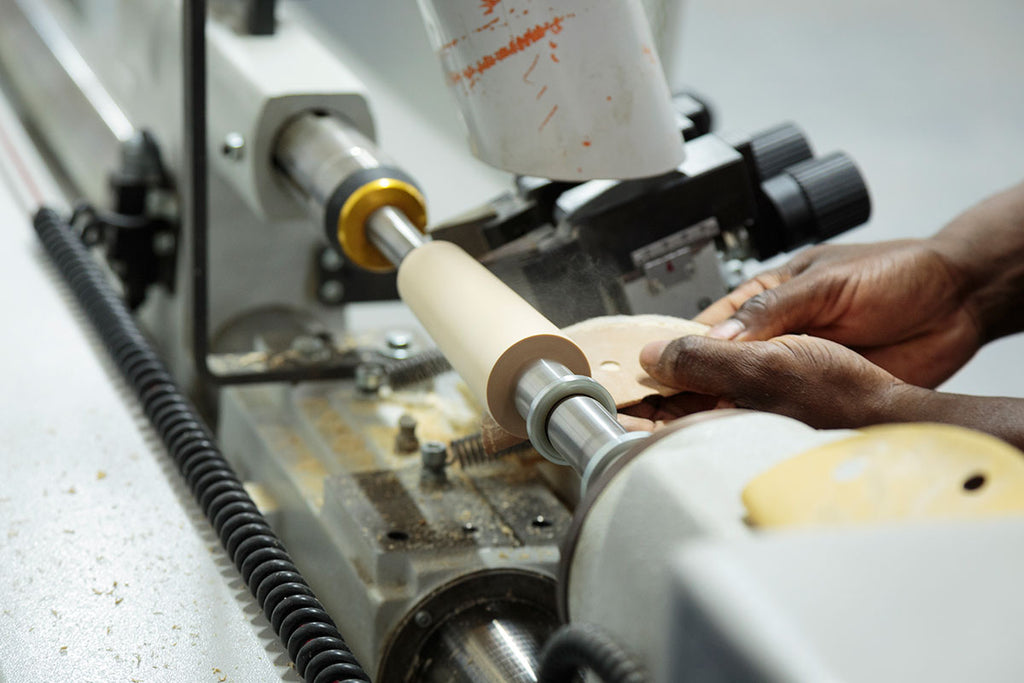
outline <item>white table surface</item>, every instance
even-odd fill
[[[0,682],[59,680],[92,681],[299,681],[270,626],[234,569],[129,391],[117,375],[46,258],[25,213],[0,175],[0,425]]]

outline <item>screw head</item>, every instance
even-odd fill
[[[334,273],[341,269],[344,263],[342,258],[333,248],[325,248],[320,255],[320,266],[326,271]]]
[[[415,613],[413,619],[415,624],[420,627],[423,628],[429,627],[433,622],[432,616],[426,610],[420,610]]]
[[[160,231],[155,234],[153,240],[153,249],[156,254],[160,256],[168,256],[174,253],[176,245],[176,237],[171,231]]]
[[[327,280],[320,285],[318,292],[321,302],[328,304],[336,304],[342,301],[344,294],[344,286],[338,280]]]
[[[376,393],[380,388],[384,381],[385,371],[383,366],[378,363],[360,363],[355,370],[355,380],[357,388],[364,393]]]
[[[412,344],[412,337],[408,332],[400,331],[389,331],[386,336],[386,342],[389,348],[394,349],[406,349]]]
[[[223,142],[221,151],[224,156],[233,161],[239,161],[244,158],[245,140],[241,134],[233,131],[227,134]]]
[[[398,330],[387,332],[385,336],[385,348],[383,351],[384,355],[394,359],[399,360],[409,357],[413,343],[413,338],[411,334],[405,331]]]

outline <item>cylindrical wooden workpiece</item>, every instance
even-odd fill
[[[399,293],[476,396],[503,428],[521,437],[527,437],[525,421],[517,412],[514,399],[517,380],[523,369],[535,360],[544,359],[559,362],[577,374],[590,376],[590,369],[586,357],[576,344],[512,290],[460,248],[449,242],[437,241],[425,244],[413,250],[401,263],[398,274]]]

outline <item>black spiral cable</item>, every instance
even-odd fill
[[[605,683],[648,683],[649,678],[645,669],[634,659],[603,629],[593,624],[583,623],[573,623],[560,627],[546,642],[540,654],[540,662],[537,683],[573,683],[583,671],[589,670]]]
[[[300,676],[312,683],[350,683],[370,681],[317,598],[219,450],[213,435],[177,386],[165,366],[136,325],[122,299],[118,296],[71,227],[53,209],[41,208],[34,217],[34,227],[47,252],[78,301],[126,381],[133,388],[146,413],[237,569],[287,650]]]

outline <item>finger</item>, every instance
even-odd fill
[[[668,343],[656,365],[644,367],[659,382],[687,391],[716,396],[724,401],[720,404],[779,413],[819,428],[854,427],[877,422],[889,409],[891,393],[904,384],[884,370],[872,364],[850,349],[826,340],[787,334],[769,341],[739,342],[712,339],[704,336],[683,337]]]
[[[714,326],[732,317],[741,306],[748,300],[764,291],[778,286],[788,279],[787,273],[782,269],[778,269],[760,274],[737,287],[728,294],[710,305],[693,319],[697,322]]]
[[[660,409],[658,405],[651,399],[655,397],[648,396],[639,402],[632,405],[620,407],[618,413],[647,420],[654,421]]]
[[[718,397],[689,392],[683,392],[662,399],[659,412],[656,418],[666,421],[695,413],[715,409],[721,401]]]
[[[651,375],[651,371],[649,368],[655,368],[659,363],[666,349],[673,340],[661,340],[648,343],[642,348],[639,357],[639,361],[642,367]],[[668,386],[676,386],[671,384]]]
[[[772,289],[767,289],[747,299],[734,315],[708,332],[708,337],[733,339],[739,341],[765,340],[791,333],[797,334],[810,332],[832,324],[841,314],[843,305],[842,284],[811,277],[803,277],[789,280]]]
[[[714,326],[732,317],[739,308],[750,298],[764,291],[767,287],[758,280],[749,280],[738,287],[706,308],[694,318],[694,321]]]
[[[665,342],[656,342],[644,348],[640,357],[641,366],[656,380],[666,385],[690,392],[734,400],[742,394],[763,384],[771,372],[771,363],[766,362],[766,350],[762,344],[738,343],[692,335]]]
[[[715,408],[719,401],[717,397],[708,396],[686,392],[667,396],[655,395],[644,398],[640,403],[622,408],[620,413],[654,422],[662,422]]]

